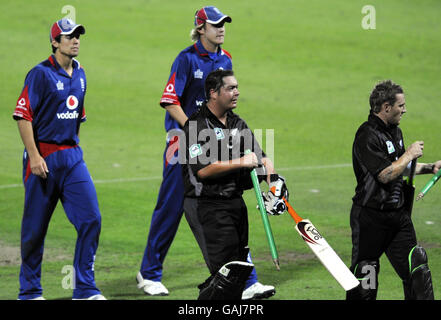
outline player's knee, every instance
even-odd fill
[[[377,295],[378,285],[378,276],[380,269],[380,265],[378,260],[364,260],[355,265],[353,272],[356,278],[360,281],[360,285],[353,289],[347,292],[347,300],[375,300]]]
[[[99,212],[100,211],[91,210],[86,216],[86,214],[82,217],[77,219],[73,222],[77,231],[80,236],[86,236],[95,237],[98,233],[98,236],[101,230],[101,216]]]
[[[424,248],[418,245],[413,248],[409,254],[409,264],[410,262],[409,269],[411,274],[416,271],[416,269],[424,265],[427,265],[428,261],[427,254]]]
[[[405,299],[410,300],[433,300],[434,298],[432,283],[431,273],[428,265],[428,261],[427,254],[424,248],[418,245],[413,248],[409,254],[409,275],[408,279],[403,281],[403,285],[404,289]]]
[[[99,228],[101,227],[101,216],[99,210],[92,210],[85,220],[85,223],[92,227]]]

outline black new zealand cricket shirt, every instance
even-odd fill
[[[378,181],[378,174],[384,169],[389,166],[400,157],[405,151],[401,129],[397,126],[388,126],[378,117],[371,112],[367,121],[360,126],[355,136],[352,153],[353,167],[357,182],[355,193],[353,200],[354,204],[365,207],[382,210],[394,210],[402,207],[404,203],[403,186],[403,176],[401,175],[391,182],[384,184]]]
[[[192,115],[184,126],[184,130],[186,138],[186,158],[182,168],[185,188],[185,197],[212,198],[220,198],[227,199],[241,196],[244,190],[249,189],[253,187],[249,169],[243,169],[235,171],[214,179],[206,179],[202,181],[198,178],[197,173],[199,170],[217,161],[221,161],[237,159],[243,156],[246,149],[255,152],[259,160],[265,156],[253,134],[245,122],[238,115],[231,111],[228,111],[226,125],[219,121],[215,115],[210,111],[205,102],[198,112]]]

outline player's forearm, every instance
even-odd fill
[[[217,161],[201,169],[197,172],[198,177],[202,180],[207,179],[211,179],[220,177],[229,173],[233,171],[238,170],[243,166],[239,161],[230,160],[228,161]]]
[[[177,105],[169,105],[165,107],[165,108],[172,118],[177,121],[180,126],[183,127],[188,118],[184,112],[181,106]]]
[[[35,157],[40,155],[35,142],[33,130],[31,122],[23,119],[24,120],[18,120],[17,123],[21,138],[28,154],[30,158],[35,158]]]
[[[270,182],[270,175],[276,173],[272,160],[268,158],[262,158],[262,162],[265,168],[267,176],[267,180],[266,178],[268,185]]]
[[[395,161],[389,166],[382,170],[378,175],[378,179],[381,183],[386,184],[392,181],[401,175],[412,160],[412,159],[411,155],[406,152],[399,158],[399,159]]]
[[[252,169],[258,167],[258,160],[256,154],[253,152],[244,155],[243,157],[234,159],[233,160],[217,161],[201,169],[197,173],[198,177],[201,179],[216,178],[224,175],[233,171],[238,170],[242,168],[247,168]]]
[[[415,169],[415,174],[429,174],[434,173],[434,171],[435,163],[417,163],[416,170]]]

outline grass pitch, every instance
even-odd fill
[[[441,48],[440,2],[433,0],[414,1],[376,0],[369,2],[376,8],[376,30],[363,30],[362,25],[364,1],[282,1],[244,1],[211,1],[234,20],[228,25],[224,48],[231,53],[241,92],[237,111],[253,129],[274,129],[274,161],[281,174],[287,178],[293,205],[300,215],[311,220],[346,263],[350,262],[351,247],[349,216],[355,181],[351,166],[351,147],[355,130],[367,118],[369,93],[377,81],[391,78],[406,90],[407,113],[401,123],[406,146],[418,139],[426,141],[422,163],[441,159],[439,103],[441,99],[441,85],[439,81]],[[61,11],[65,4],[75,7],[76,20],[86,26],[78,59],[85,68],[88,81],[88,91],[85,104],[88,120],[81,128],[81,143],[89,169],[95,181],[102,215],[102,229],[95,267],[97,284],[107,298],[139,300],[196,299],[198,292],[196,286],[209,275],[189,227],[184,218],[165,262],[163,281],[170,291],[170,296],[158,298],[145,296],[136,287],[135,276],[140,266],[152,213],[160,185],[165,134],[163,127],[164,111],[158,103],[169,74],[171,64],[180,50],[191,44],[189,35],[195,10],[208,3],[201,1],[71,1],[64,3],[49,0],[34,2],[20,0],[3,2],[0,17],[1,65],[0,118],[0,168],[0,299],[14,300],[18,293],[20,227],[24,194],[21,184],[21,156],[23,148],[16,125],[11,116],[28,70],[51,54],[48,36],[50,25],[65,15]],[[271,299],[290,300],[341,300],[346,295],[295,232],[294,223],[288,214],[270,218],[281,262],[281,271],[277,272],[273,266],[254,195],[251,189],[244,194],[249,210],[251,251],[261,283],[276,285],[277,294]],[[72,263],[76,235],[59,204],[52,218],[46,240],[42,274],[43,295],[48,299],[70,299],[73,292],[62,288],[63,267]],[[432,273],[436,299],[441,298],[441,219],[439,214],[441,189],[437,184],[425,198],[414,205],[413,218],[419,241],[426,248]],[[398,300],[403,298],[401,282],[387,260],[382,257],[378,300]],[[417,192],[425,185],[430,176],[417,176],[416,181]]]

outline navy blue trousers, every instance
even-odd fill
[[[43,290],[40,282],[41,276],[41,268],[44,246],[44,241],[52,214],[60,199],[68,219],[74,226],[77,232],[77,238],[73,263],[75,280],[73,294],[73,298],[85,298],[100,293],[96,286],[94,278],[94,263],[101,227],[101,217],[95,188],[83,158],[83,153],[80,147],[76,146],[68,149],[54,151],[44,156],[49,172],[46,180],[30,173],[28,158],[25,151],[23,162],[23,179],[25,190],[25,199],[21,233],[21,249],[22,261],[19,278],[20,284],[19,299],[31,299],[42,295]]]

